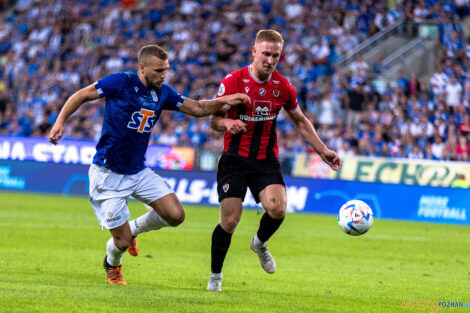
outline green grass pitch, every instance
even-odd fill
[[[213,228],[218,223],[219,213],[218,208],[186,206],[186,220],[181,226],[142,234],[139,238],[140,256],[133,257],[126,253],[123,259],[123,272],[128,286],[107,285],[102,263],[109,233],[100,229],[87,198],[5,193],[0,193],[0,312],[342,312],[418,312],[414,309],[399,307],[404,301],[421,300],[469,302],[470,298],[470,227],[377,220],[368,234],[357,237],[348,236],[341,231],[334,216],[299,214],[288,214],[283,225],[270,241],[270,249],[277,262],[277,272],[271,276],[262,270],[257,257],[249,248],[249,241],[256,231],[261,216],[259,211],[246,210],[235,234],[224,267],[223,293],[212,293],[205,291],[210,269],[210,240]],[[147,211],[141,203],[130,201],[133,218]],[[428,308],[419,312],[431,312]],[[452,310],[444,308],[440,312]]]

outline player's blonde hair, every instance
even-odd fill
[[[260,42],[266,41],[269,42],[279,43],[282,45],[284,44],[284,40],[282,36],[278,31],[269,29],[265,29],[258,31],[255,41],[255,45]]]
[[[168,53],[164,49],[157,45],[147,45],[142,47],[139,51],[138,56],[138,62],[141,63],[146,63],[146,59],[151,56],[155,56],[159,58],[160,59],[164,60],[168,59]]]

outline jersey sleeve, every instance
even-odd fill
[[[107,76],[95,82],[94,85],[100,97],[104,97],[116,95],[120,92],[125,82],[127,75],[122,72],[120,73],[115,73]]]
[[[181,107],[184,101],[184,96],[176,92],[176,90],[170,86],[166,85],[162,85],[167,89],[167,93],[165,101],[163,105],[163,110],[165,110],[178,111]]]
[[[285,104],[284,103],[284,108],[287,112],[291,113],[295,112],[298,108],[297,94],[293,86],[288,82],[287,83],[288,95],[289,95],[287,100]]]
[[[217,98],[227,95],[233,94],[237,92],[237,81],[236,77],[232,74],[228,74],[222,81],[219,87],[216,97]],[[232,107],[225,103],[224,108],[229,109]]]

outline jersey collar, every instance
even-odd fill
[[[248,66],[248,71],[253,80],[258,83],[265,83],[269,82],[272,76],[272,74],[265,80],[263,81],[259,79],[253,74],[251,70],[251,66]]]

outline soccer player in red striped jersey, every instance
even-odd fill
[[[275,70],[281,55],[284,41],[280,33],[273,30],[262,30],[257,33],[255,44],[252,48],[253,62],[248,66],[227,75],[221,82],[217,97],[237,93],[246,93],[252,102],[232,107],[225,106],[211,117],[211,127],[218,131],[225,131],[223,153],[218,165],[217,180],[221,214],[220,222],[215,228],[212,235],[211,258],[211,273],[207,288],[210,291],[221,291],[222,275],[222,266],[234,232],[240,220],[242,212],[242,204],[248,187],[257,202],[261,202],[265,212],[261,219],[257,233],[250,242],[250,248],[258,255],[262,268],[269,273],[275,273],[276,265],[267,245],[267,241],[281,225],[286,211],[286,188],[280,169],[276,129],[276,120],[281,109],[284,108],[300,134],[331,168],[336,171],[341,167],[341,161],[336,152],[328,149],[318,136],[312,124],[304,115],[298,105],[296,91],[286,78]]]

